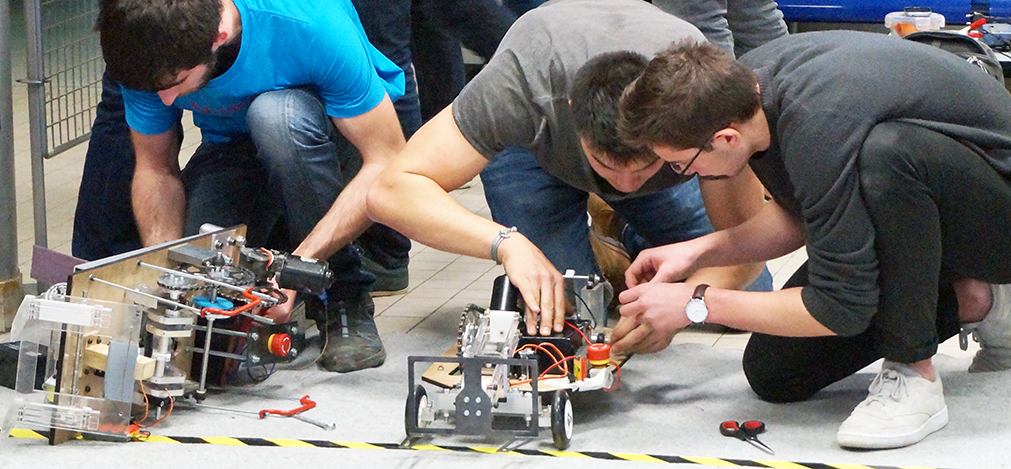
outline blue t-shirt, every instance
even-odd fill
[[[370,44],[350,0],[320,0],[311,2],[280,0],[233,0],[241,16],[242,34],[240,51],[233,65],[198,91],[178,97],[172,106],[165,106],[155,92],[123,90],[127,122],[137,132],[150,135],[166,132],[176,124],[184,109],[192,111],[195,125],[200,128],[205,141],[226,142],[233,136],[248,133],[245,121],[249,104],[262,92],[311,85],[320,93],[329,116],[343,118],[358,116],[376,107],[387,93],[393,101],[404,94],[404,72]]]

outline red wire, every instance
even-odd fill
[[[576,330],[584,339],[587,344],[591,343],[591,342],[585,333],[584,333],[577,327],[573,324],[567,321],[566,320],[566,324]]]
[[[263,247],[260,247],[260,251],[261,250],[268,255],[268,261],[265,267],[265,268],[269,268],[271,266],[274,259],[274,256],[271,251]]]
[[[255,296],[250,293],[255,287],[249,287],[243,292],[243,296],[252,301],[236,309],[226,311],[219,308],[209,307],[203,308],[200,312],[201,317],[205,317],[207,313],[209,313],[227,317],[232,317],[250,309],[256,306],[261,302],[260,298]]]
[[[148,396],[144,387],[143,380],[139,381],[142,394],[144,398],[145,406],[145,412],[144,416],[140,420],[135,423],[138,427],[147,419],[149,412],[149,403]]]
[[[565,357],[561,360],[556,362],[547,368],[540,374],[538,378],[541,379],[546,375],[548,371],[560,364],[565,364],[570,360],[576,358],[575,356],[568,356],[570,357]],[[567,373],[567,365],[563,370],[566,375]]]
[[[553,344],[549,342],[543,342],[539,344],[528,344],[520,348],[532,347],[542,351],[547,354],[554,361],[553,365],[547,368],[540,376],[543,376],[547,370],[549,370],[560,363],[562,363],[562,371],[564,374],[568,374],[568,370],[566,362],[568,360],[562,352]],[[559,355],[556,357],[544,347],[549,347]]]
[[[137,425],[141,428],[150,428],[155,426],[159,424],[167,418],[172,412],[174,408],[174,398],[170,395],[169,397],[170,405],[168,410],[166,414],[160,419],[149,425]]]

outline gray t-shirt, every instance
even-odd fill
[[[641,0],[555,0],[532,10],[518,19],[505,36],[494,56],[484,68],[463,90],[453,103],[454,118],[463,135],[481,154],[490,159],[508,146],[524,147],[532,152],[546,172],[577,188],[611,198],[625,197],[592,170],[581,148],[570,112],[568,90],[576,71],[590,58],[608,52],[628,50],[639,52],[650,58],[673,42],[689,37],[704,42],[704,36],[693,26]],[[670,187],[683,181],[666,165],[639,190],[629,195],[641,195]]]
[[[860,193],[857,159],[868,134],[877,123],[893,121],[918,125],[961,141],[1006,177],[1011,177],[1011,96],[995,79],[955,55],[937,48],[878,34],[836,31],[798,34],[775,40],[742,56],[739,61],[754,70],[759,80],[765,114],[769,123],[772,141],[768,151],[752,159],[750,166],[780,205],[806,222],[809,282],[802,292],[803,302],[815,319],[841,336],[862,332],[877,310],[879,292],[877,255],[874,249],[874,228]]]

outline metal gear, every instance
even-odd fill
[[[169,290],[180,291],[192,291],[204,289],[209,285],[196,279],[191,278],[166,272],[160,275],[157,279],[157,284],[161,287]]]
[[[206,275],[209,279],[237,286],[250,286],[254,285],[256,278],[251,270],[232,265],[226,265],[209,270]]]
[[[67,282],[60,282],[52,285],[40,296],[45,299],[50,300],[62,300],[66,296],[67,292]]]

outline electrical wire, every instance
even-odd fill
[[[150,428],[156,426],[162,422],[170,416],[174,408],[174,398],[170,394],[169,399],[169,408],[165,415],[160,419],[149,425],[140,425],[140,428]]]
[[[219,308],[211,307],[204,307],[200,312],[201,317],[205,317],[208,313],[226,317],[233,317],[258,305],[261,301],[259,297],[255,296],[250,293],[255,287],[249,287],[243,292],[243,296],[251,301],[243,306],[230,310],[223,310]]]
[[[269,269],[272,264],[274,260],[274,256],[272,252],[264,247],[260,247],[259,249],[265,253],[266,253],[268,257],[268,261],[265,267],[267,269]]]
[[[546,373],[552,369],[560,364],[564,363],[577,357],[572,356],[564,357],[563,360],[554,363],[543,371],[538,377],[537,380],[540,381],[550,379],[557,379],[565,375],[553,375],[549,377],[545,377]],[[511,381],[509,386],[518,386],[531,383],[534,379],[530,379]]]
[[[597,320],[592,310],[589,306],[587,302],[582,297],[579,293],[574,293],[574,296],[583,304],[590,316],[592,323],[593,328],[596,328]]]
[[[135,423],[139,429],[139,424],[144,422],[147,418],[149,413],[149,403],[148,396],[144,387],[143,380],[139,381],[139,382],[142,395],[144,399],[145,405],[145,412],[144,416],[140,420]]]
[[[544,379],[545,375],[553,368],[562,363],[566,375],[568,374],[567,369],[567,362],[576,358],[575,356],[569,356],[567,357],[563,357],[563,359],[556,362],[544,370],[538,377],[540,379]]]
[[[263,382],[270,378],[275,371],[276,363],[272,363],[270,369],[270,371],[260,378],[256,377],[252,374],[252,367],[246,367],[246,371],[249,378],[253,381],[259,383]],[[259,365],[265,370],[266,370],[266,365]]]
[[[564,355],[554,344],[547,342],[543,342],[538,344],[527,344],[519,348],[516,352],[531,348],[538,350],[546,354],[552,360],[553,364],[548,369],[557,365],[560,361],[564,361]],[[558,354],[557,358],[547,347],[554,349]],[[564,366],[563,371],[566,375],[568,373],[567,366]],[[540,376],[543,376],[543,371]]]
[[[592,343],[585,333],[583,333],[580,329],[570,322],[568,322],[567,320],[565,324],[577,331],[583,338],[584,339],[586,344],[588,344]]]
[[[143,418],[131,425],[131,427],[135,426],[139,429],[154,427],[164,421],[172,412],[174,408],[174,398],[169,394],[169,408],[167,412],[163,417],[151,424],[145,426],[143,423],[149,415],[150,403],[142,381],[140,381],[140,386],[143,397],[144,395],[145,407],[145,413]]]

